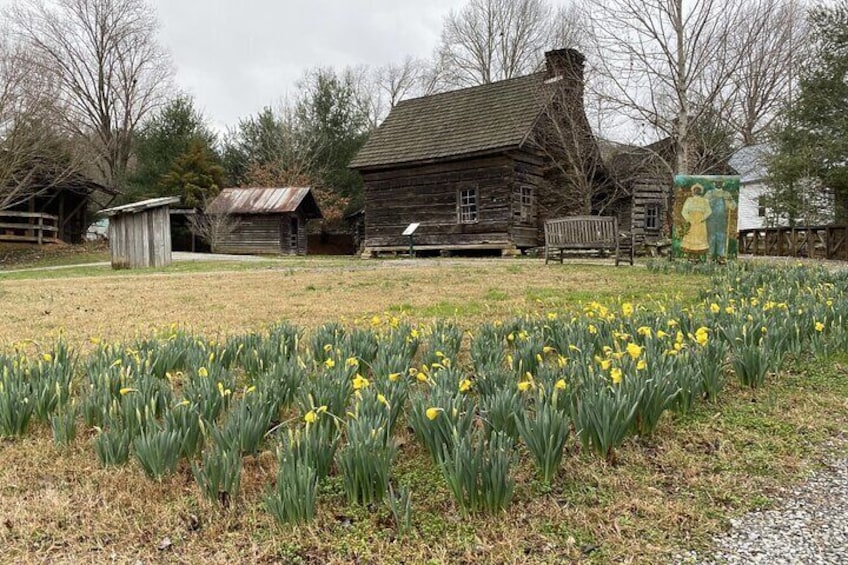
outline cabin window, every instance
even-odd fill
[[[532,217],[534,202],[534,195],[533,188],[529,186],[522,186],[520,189],[520,216],[522,220],[527,220]]]
[[[646,230],[660,230],[660,205],[657,203],[651,203],[646,205],[645,214],[645,222],[644,226]]]
[[[767,212],[766,199],[766,195],[760,195],[757,202],[758,206],[758,217],[765,217]]]
[[[458,223],[475,223],[478,219],[478,199],[477,188],[460,190],[458,194]]]

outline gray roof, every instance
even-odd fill
[[[768,171],[766,162],[771,153],[771,148],[766,144],[760,144],[756,145],[750,145],[742,147],[733,154],[729,160],[729,164],[740,174],[742,184],[752,183],[763,180],[768,176]]]
[[[137,213],[154,208],[169,206],[180,202],[180,197],[161,197],[150,199],[102,210],[98,213],[109,217],[121,214],[132,214]]]
[[[399,102],[357,155],[350,166],[357,169],[431,160],[520,146],[531,129],[539,114],[539,92],[546,75],[542,72],[521,77]]]

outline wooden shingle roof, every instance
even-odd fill
[[[545,78],[544,72],[488,84],[399,102],[353,160],[350,167],[360,169],[435,160],[468,154],[520,146],[539,115],[539,93]]]

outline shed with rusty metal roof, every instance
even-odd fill
[[[207,208],[206,214],[213,218],[227,217],[230,221],[217,221],[224,232],[217,235],[213,252],[240,254],[297,254],[302,255],[307,253],[307,222],[324,217],[310,187],[265,187],[261,188],[224,188]]]

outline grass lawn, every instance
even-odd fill
[[[405,314],[416,320],[455,319],[470,327],[482,321],[563,307],[593,300],[606,301],[652,296],[658,299],[677,296],[693,300],[700,280],[680,275],[651,274],[644,269],[575,264],[545,267],[540,260],[481,259],[477,260],[366,261],[350,258],[297,259],[249,263],[192,262],[176,263],[164,270],[111,271],[108,267],[0,274],[0,294],[6,322],[0,327],[0,345],[24,339],[41,339],[61,333],[73,344],[80,345],[93,335],[109,340],[123,340],[177,323],[209,336],[242,333],[285,318],[303,327],[313,327],[329,321],[363,319],[382,313]]]
[[[841,436],[848,423],[848,355],[822,361],[792,360],[756,392],[731,383],[716,404],[700,403],[690,415],[665,414],[652,440],[630,438],[618,452],[615,466],[584,452],[571,441],[557,481],[545,488],[535,477],[527,452],[520,453],[514,502],[504,515],[464,517],[458,512],[438,468],[406,428],[399,432],[400,451],[393,472],[395,479],[411,489],[414,531],[399,539],[386,506],[360,507],[348,505],[338,474],[321,483],[317,518],[307,526],[281,528],[262,507],[262,495],[274,478],[277,463],[270,450],[245,459],[241,495],[229,510],[213,506],[200,496],[189,467],[182,462],[177,474],[155,483],[145,477],[135,462],[121,468],[101,469],[92,450],[93,430],[84,430],[68,448],[54,447],[49,426],[37,423],[23,439],[0,441],[0,562],[117,562],[452,563],[654,563],[667,561],[678,550],[707,547],[712,536],[726,526],[730,518],[751,509],[766,507],[781,487],[794,483],[821,465],[831,439]],[[90,348],[89,336],[122,341],[176,323],[208,336],[244,333],[285,318],[308,329],[335,320],[351,322],[389,313],[419,322],[450,318],[469,331],[481,323],[517,315],[572,309],[589,300],[612,304],[622,299],[644,304],[673,298],[693,304],[706,276],[657,273],[638,268],[575,264],[547,266],[536,260],[361,261],[352,259],[299,260],[265,263],[176,265],[166,271],[29,273],[24,277],[0,274],[0,298],[5,322],[0,329],[0,349],[25,339],[49,343],[60,331],[75,348]]]
[[[108,245],[103,243],[87,243],[83,245],[49,244],[41,246],[26,244],[0,243],[0,274],[5,270],[10,270],[84,264],[108,261],[109,257]]]

